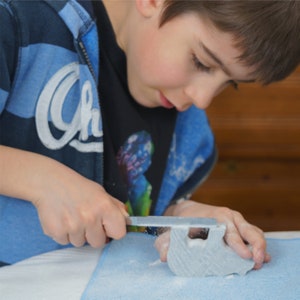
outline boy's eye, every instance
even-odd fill
[[[193,63],[197,70],[204,71],[204,72],[208,72],[210,71],[210,67],[205,66],[203,63],[201,63],[195,54],[192,54],[192,57]]]
[[[238,90],[238,83],[237,82],[233,80],[229,80],[228,83],[236,90]]]
[[[210,72],[211,68],[209,67],[208,67],[201,62],[200,61],[195,54],[192,54],[192,59],[193,63],[197,70],[198,70],[206,72]],[[237,82],[233,80],[229,80],[227,83],[232,86],[235,90],[238,90],[238,84]]]

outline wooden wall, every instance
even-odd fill
[[[193,199],[206,203],[230,207],[243,213],[248,220],[266,231],[283,230],[300,230],[300,67],[292,75],[282,82],[275,83],[267,87],[262,87],[255,84],[241,84],[238,91],[229,88],[216,98],[207,111],[212,127],[214,131],[219,152],[218,162],[210,177],[193,195]]]

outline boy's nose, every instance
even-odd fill
[[[193,104],[197,107],[201,109],[206,109],[211,103],[215,96],[217,96],[227,85],[223,83],[229,79],[221,72],[216,72],[215,74],[211,75],[198,77],[194,77],[185,87],[183,91],[186,101],[185,105],[188,105],[189,101],[189,106]]]
[[[214,84],[213,86],[204,84],[202,85],[197,85],[199,86],[194,85],[190,85],[188,86],[184,89],[184,93],[188,100],[185,104],[189,106],[193,104],[197,107],[201,109],[205,109],[209,106],[217,92],[217,88]]]

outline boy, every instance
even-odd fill
[[[150,214],[184,216],[213,217],[227,225],[225,240],[242,257],[254,259],[256,269],[269,260],[262,231],[249,223],[237,212],[224,208],[205,205],[190,200],[182,201],[206,178],[216,158],[213,137],[203,111],[215,96],[229,85],[235,86],[239,82],[259,81],[266,84],[283,79],[295,69],[299,62],[299,32],[300,7],[298,1],[224,1],[220,2],[140,0],[130,1],[6,1],[0,0],[1,30],[0,83],[0,140],[0,195],[0,260],[6,263],[13,263],[22,259],[68,245],[81,246],[87,242],[94,247],[102,247],[108,238],[119,239],[126,234],[126,206],[129,214],[144,215]],[[167,246],[158,243],[161,259],[165,259]],[[245,246],[245,241],[252,246],[252,252]]]

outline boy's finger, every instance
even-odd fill
[[[77,232],[71,233],[69,235],[69,242],[76,247],[80,247],[84,245],[86,242],[85,232],[84,229],[81,230]]]
[[[95,248],[99,248],[105,245],[107,239],[105,231],[102,225],[100,223],[95,226],[92,226],[86,229],[85,237],[87,241],[91,246]]]
[[[160,258],[162,262],[166,262],[167,260],[167,255],[169,247],[170,241],[170,230],[168,230],[158,236],[155,241],[155,247],[159,253],[160,254]]]
[[[236,229],[227,230],[227,231],[224,237],[225,241],[229,247],[230,247],[241,257],[245,259],[249,259],[252,258],[252,253],[250,249],[246,246],[243,240],[240,235]]]
[[[110,214],[106,214],[102,221],[103,222],[103,226],[107,236],[112,238],[115,239],[120,239],[125,236],[126,232],[126,219],[124,216],[123,211],[120,211],[117,207],[116,209],[110,212]]]
[[[256,265],[255,266],[256,269],[260,268],[263,264],[265,262],[269,261],[269,255],[266,254],[266,247],[267,247],[265,238],[262,230],[248,223],[243,223],[239,228],[241,234],[244,240],[251,245],[252,249],[253,261],[254,261]]]

